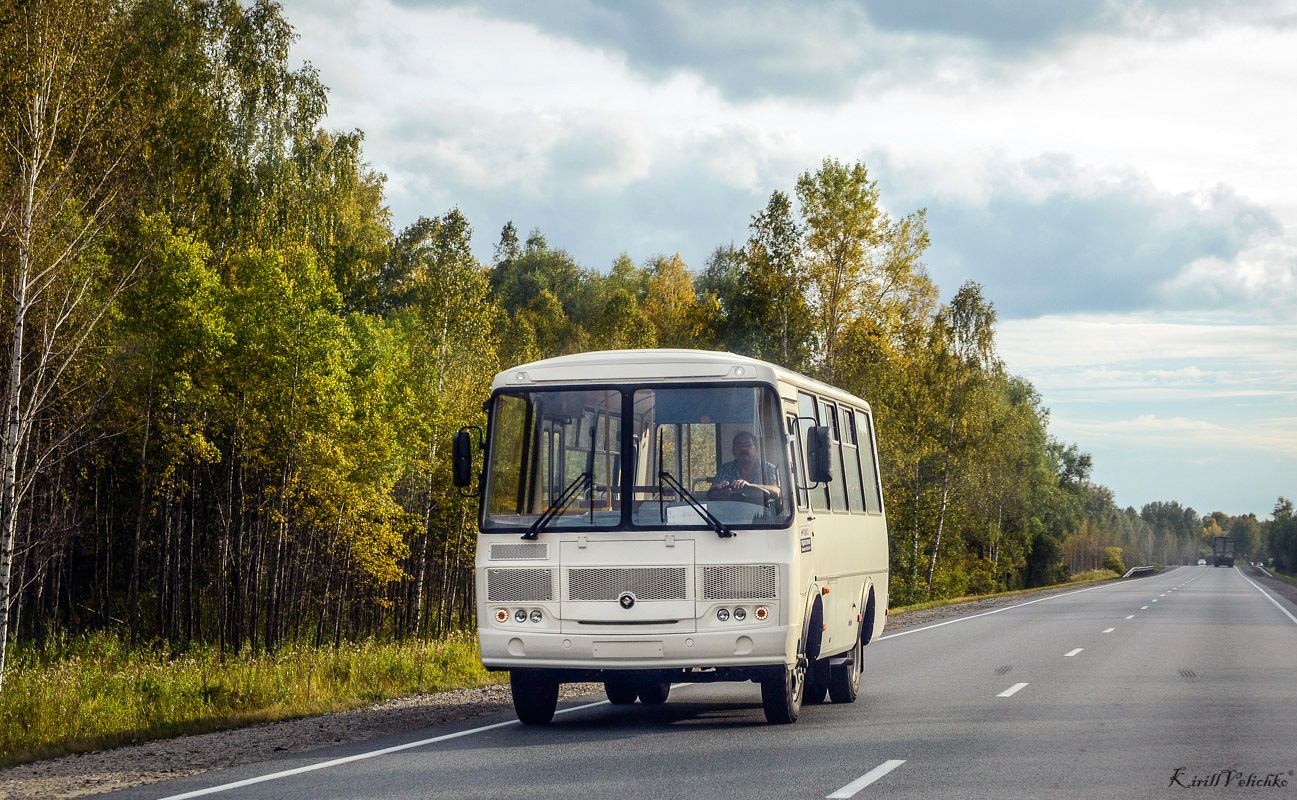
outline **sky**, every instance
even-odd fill
[[[796,178],[829,157],[865,163],[893,217],[925,208],[932,244],[924,262],[946,300],[966,281],[978,281],[997,309],[999,351],[1009,370],[1034,382],[1050,412],[1050,432],[1094,455],[1093,480],[1110,488],[1121,507],[1174,499],[1199,511],[1268,516],[1279,496],[1297,496],[1297,60],[1297,0],[1072,0],[1060,4],[1025,0],[803,0],[799,2],[559,0],[286,0],[284,10],[300,36],[292,58],[312,63],[330,92],[329,128],[365,131],[367,159],[388,178],[388,198],[397,227],[459,206],[474,226],[474,251],[486,262],[506,221],[525,232],[535,228],[586,266],[605,270],[623,250],[637,261],[675,252],[697,270],[716,246],[746,240],[749,222],[776,188],[791,194]]]

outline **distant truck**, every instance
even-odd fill
[[[1223,565],[1229,567],[1233,567],[1234,563],[1234,551],[1235,541],[1233,537],[1223,536],[1218,536],[1214,538],[1214,566],[1219,567]]]

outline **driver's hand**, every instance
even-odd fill
[[[750,485],[748,481],[741,479],[737,479],[732,485],[733,490],[740,491]]]

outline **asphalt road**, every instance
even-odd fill
[[[119,792],[114,798],[208,796],[215,798],[708,798],[990,798],[1297,797],[1297,607],[1252,584],[1238,569],[1183,567],[1148,578],[1126,580],[889,634],[866,648],[862,695],[855,704],[806,707],[794,726],[765,725],[756,684],[677,685],[666,706],[613,708],[597,696],[564,704],[551,727],[524,728],[504,714]]]

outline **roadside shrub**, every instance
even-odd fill
[[[1120,575],[1125,573],[1127,569],[1123,561],[1123,550],[1119,547],[1107,547],[1104,551],[1103,564],[1105,569],[1113,571]]]

